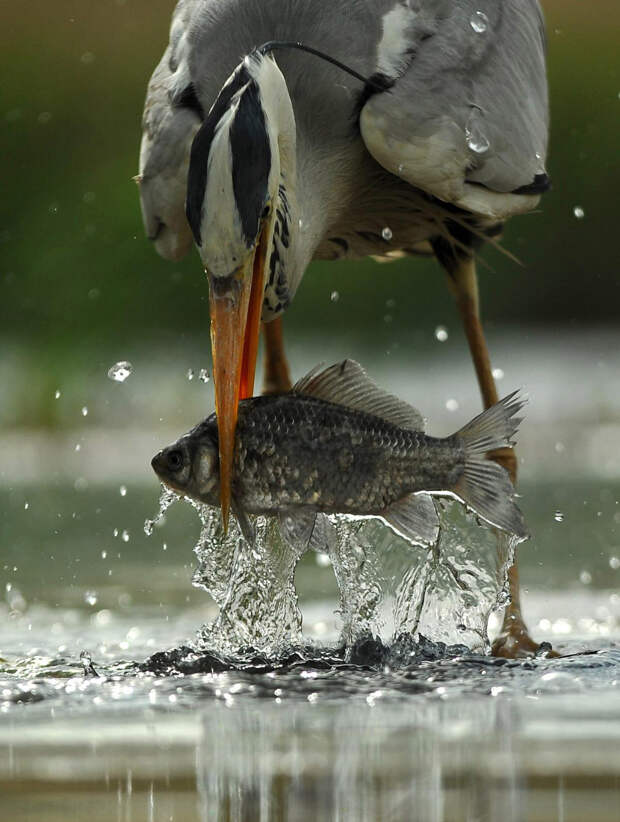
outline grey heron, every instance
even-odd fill
[[[424,251],[434,254],[446,272],[460,311],[485,407],[498,399],[480,319],[475,256],[477,246],[496,237],[507,218],[533,209],[549,184],[544,165],[547,151],[548,119],[544,22],[538,0],[274,0],[179,0],[173,15],[168,46],[151,79],[146,98],[138,180],[146,232],[164,258],[180,259],[195,241],[209,280],[214,377],[219,425],[223,517],[228,515],[234,430],[239,399],[252,393],[261,319],[268,334],[267,367],[279,388],[289,387],[278,319],[289,304],[310,261]],[[510,653],[534,650],[520,615],[517,566],[510,570],[511,603],[507,611],[500,651]],[[331,60],[298,49],[256,46],[273,41],[306,44]],[[516,480],[516,458],[509,448],[495,455]]]

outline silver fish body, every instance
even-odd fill
[[[513,501],[513,488],[504,469],[485,458],[487,451],[508,444],[518,424],[513,415],[522,405],[512,395],[450,437],[439,439],[422,433],[423,422],[416,410],[375,386],[357,363],[347,360],[318,373],[311,372],[287,394],[247,399],[239,405],[232,484],[233,509],[247,537],[252,535],[246,514],[277,515],[290,534],[305,534],[308,539],[314,528],[317,514],[339,513],[379,517],[412,542],[432,543],[438,534],[438,518],[430,494],[451,494],[460,498],[489,522],[523,536],[525,531],[521,514]],[[217,420],[214,414],[153,458],[153,467],[162,481],[177,491],[211,505],[219,505]]]
[[[257,514],[269,514],[297,506],[312,507],[324,513],[378,514],[408,494],[423,491],[441,491],[454,487],[464,469],[465,451],[456,438],[434,439],[416,431],[406,430],[380,418],[309,396],[288,394],[279,396],[252,398],[241,403],[237,429],[233,489],[236,500],[246,511]]]

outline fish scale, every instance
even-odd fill
[[[241,404],[237,427],[235,473],[233,490],[248,512],[258,512],[264,499],[281,506],[292,504],[294,495],[300,496],[305,504],[312,504],[318,493],[322,510],[345,513],[364,514],[380,511],[408,493],[425,490],[441,490],[453,486],[464,466],[464,451],[456,442],[435,439],[413,431],[406,431],[362,412],[353,411],[313,397],[285,395],[254,398]],[[251,474],[241,468],[249,462],[257,467]],[[316,477],[310,485],[305,479],[310,476]],[[283,482],[273,483],[277,476]]]

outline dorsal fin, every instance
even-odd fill
[[[292,392],[311,396],[355,410],[374,415],[402,428],[415,431],[423,431],[425,427],[424,420],[418,411],[407,403],[378,387],[368,376],[360,364],[350,358],[323,369],[322,364],[314,368],[294,385]]]

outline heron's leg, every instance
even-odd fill
[[[269,323],[263,324],[263,335],[265,347],[263,382],[263,394],[273,394],[287,392],[291,387],[291,382],[288,365],[284,351],[282,328],[282,319],[279,317]]]
[[[478,286],[474,256],[452,248],[449,253],[443,243],[435,249],[439,260],[448,272],[450,284],[455,296],[468,342],[481,393],[484,407],[488,408],[499,400],[492,372],[489,354],[480,318]],[[501,631],[493,646],[493,653],[498,656],[518,657],[535,654],[540,647],[529,635],[521,613],[518,569],[516,563],[508,571],[510,602],[506,609]],[[517,462],[513,448],[501,448],[491,453],[492,458],[503,466],[508,472],[512,482],[516,484]]]

